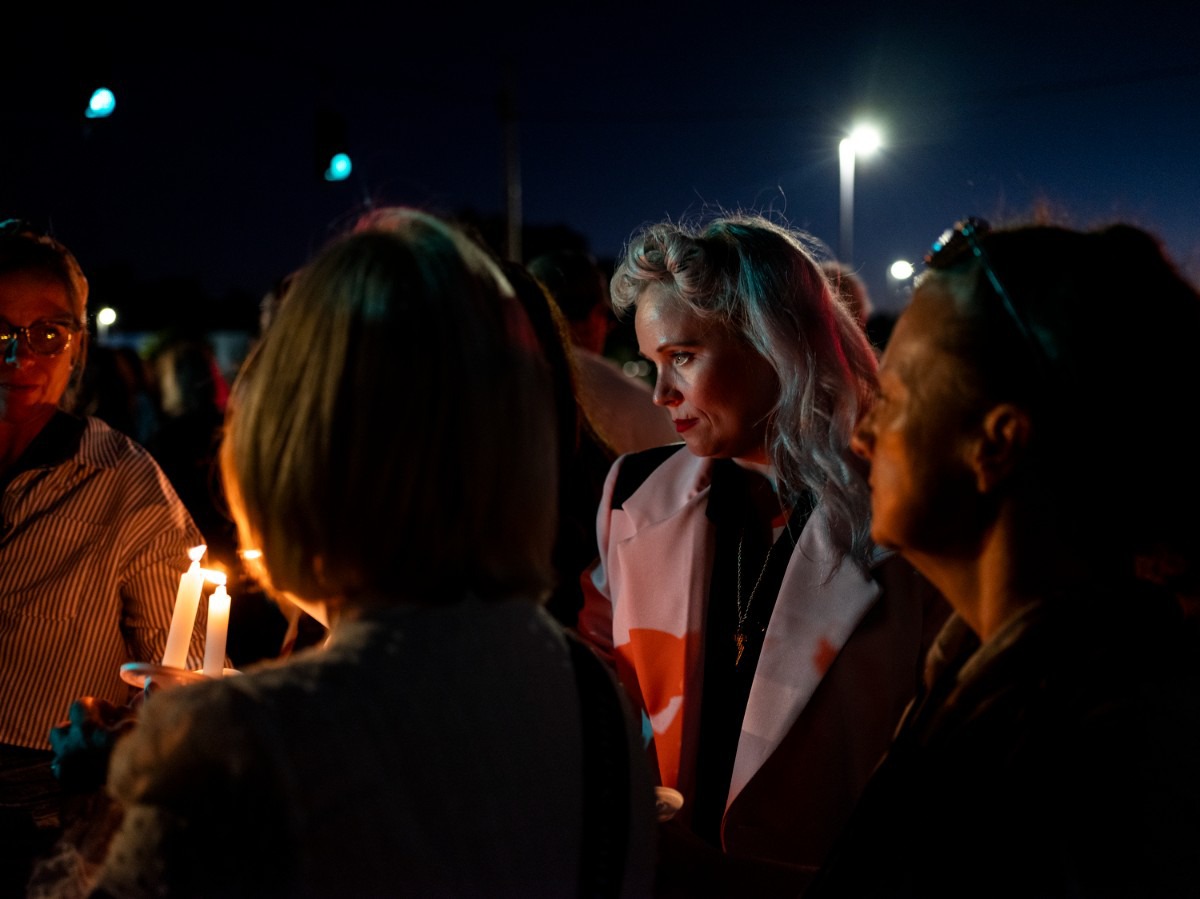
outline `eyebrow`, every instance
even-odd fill
[[[704,343],[701,339],[693,337],[686,338],[677,338],[665,341],[653,349],[652,352],[659,353],[673,351],[683,349],[693,349],[701,347]],[[646,354],[641,351],[640,346],[638,351],[640,355],[646,358]]]
[[[43,323],[52,324],[59,324],[71,327],[79,327],[77,320],[73,317],[66,314],[61,316],[47,316],[36,319],[25,326],[21,326],[17,325],[5,316],[0,316],[0,321],[4,322],[15,327],[32,327],[35,325]]]

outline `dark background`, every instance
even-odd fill
[[[853,260],[880,308],[900,308],[905,294],[886,269],[898,257],[917,262],[934,235],[967,213],[1002,222],[1040,212],[1081,227],[1123,218],[1155,231],[1194,280],[1199,273],[1200,16],[1194,3],[653,3],[370,4],[329,2],[289,4],[7,8],[2,32],[4,113],[0,123],[0,215],[23,217],[52,230],[75,251],[93,284],[93,309],[108,303],[121,314],[113,333],[189,321],[210,329],[255,327],[258,301],[277,278],[298,266],[356,212],[369,204],[408,203],[469,219],[505,253],[507,165],[519,165],[522,258],[565,240],[611,260],[637,225],[660,218],[685,219],[718,209],[764,211],[807,230],[837,253],[839,214],[837,143],[859,116],[869,114],[885,133],[885,149],[857,165]],[[348,182],[327,184],[314,173],[315,122],[321,109],[341,117],[356,169]],[[118,93],[112,118],[87,122],[81,116],[88,92],[101,81]]]

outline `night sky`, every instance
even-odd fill
[[[109,19],[102,9],[67,20],[63,6],[23,12],[5,29],[6,107],[0,126],[0,213],[48,226],[76,252],[100,299],[117,307],[135,294],[168,310],[185,303],[200,316],[250,308],[279,276],[297,267],[364,204],[402,203],[502,222],[505,209],[505,91],[515,115],[523,222],[532,233],[557,226],[572,230],[601,258],[616,257],[632,231],[647,220],[693,218],[720,209],[765,212],[808,231],[836,254],[839,230],[838,142],[853,123],[867,116],[884,131],[885,148],[856,167],[853,259],[878,307],[899,308],[904,295],[886,274],[893,259],[918,260],[934,236],[964,214],[982,215],[997,224],[1041,212],[1082,228],[1123,218],[1157,233],[1192,280],[1200,280],[1200,17],[1195,3],[886,3],[500,4],[481,12],[461,3],[330,3],[256,6],[261,11],[166,5]],[[348,182],[327,184],[314,174],[314,117],[320,107],[342,115],[356,169]],[[118,107],[110,119],[85,123],[83,87],[95,77],[117,91]]]

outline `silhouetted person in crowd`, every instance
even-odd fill
[[[504,262],[503,268],[524,306],[549,362],[552,372],[558,435],[558,531],[554,552],[557,582],[546,607],[564,626],[575,627],[583,600],[579,574],[596,559],[595,523],[604,481],[617,453],[600,436],[579,397],[573,347],[565,318],[545,289],[526,268],[514,262]]]
[[[874,306],[865,282],[858,274],[839,261],[828,260],[822,263],[822,268],[829,280],[836,296],[842,300],[860,326],[865,329],[870,318],[874,311]]]
[[[868,319],[865,328],[868,338],[878,354],[882,354],[886,347],[898,317],[896,313],[877,309]]]
[[[208,540],[209,566],[220,566],[229,576],[228,591],[238,599],[231,607],[227,651],[236,668],[282,652],[289,621],[277,602],[265,595],[247,575],[237,552],[236,531],[219,477],[217,458],[222,433],[224,412],[220,398],[228,396],[210,343],[203,335],[168,335],[155,348],[150,358],[160,399],[160,425],[147,445]]]
[[[91,345],[89,350],[74,411],[80,415],[90,415],[100,419],[140,443],[147,443],[158,426],[157,403],[144,361],[132,347],[118,347],[103,345]]]
[[[589,254],[574,250],[562,250],[536,257],[529,264],[529,271],[543,284],[567,319],[576,363],[582,400],[598,430],[619,454],[679,441],[667,413],[653,403],[650,386],[642,379],[625,374],[621,366],[604,355],[605,342],[613,323],[607,280],[603,270]]]

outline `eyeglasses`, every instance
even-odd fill
[[[55,356],[68,349],[75,333],[79,330],[79,326],[74,323],[45,319],[41,319],[23,328],[0,318],[0,357],[8,359],[15,355],[18,337],[33,353],[43,356]]]
[[[1025,317],[1021,315],[1008,292],[994,270],[979,239],[990,231],[990,226],[984,219],[970,217],[956,223],[935,240],[924,258],[926,265],[936,269],[946,269],[959,261],[968,250],[978,260],[994,292],[1000,299],[1008,315],[1026,342],[1034,351],[1039,360],[1044,361],[1050,357]]]

